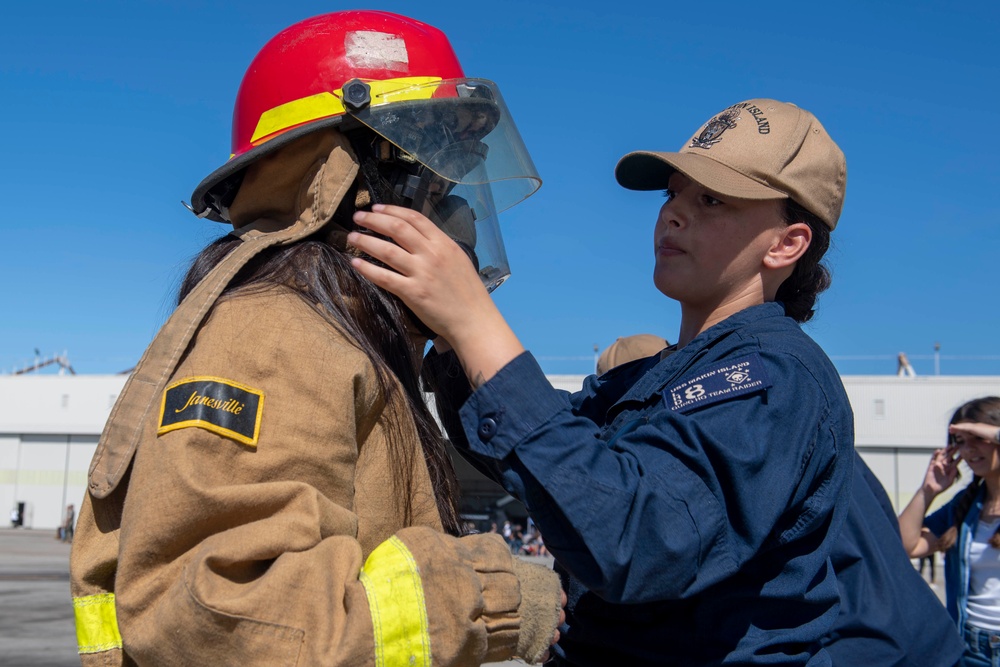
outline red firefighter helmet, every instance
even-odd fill
[[[488,195],[492,215],[532,194],[541,182],[494,82],[466,78],[447,37],[439,30],[420,21],[387,12],[358,10],[328,13],[301,21],[276,34],[255,56],[241,82],[233,112],[232,149],[229,161],[202,181],[192,195],[191,208],[196,215],[219,221],[228,220],[227,208],[238,190],[244,170],[252,163],[301,136],[321,128],[356,121],[388,140],[407,156],[454,184],[479,186],[494,184]],[[475,149],[456,147],[476,143]]]

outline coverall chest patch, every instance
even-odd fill
[[[164,391],[157,434],[161,435],[174,430],[191,427],[203,428],[246,445],[257,446],[264,399],[263,392],[240,383],[217,377],[199,376],[185,378],[169,385]]]
[[[666,406],[674,411],[685,412],[750,393],[763,391],[772,386],[767,375],[763,361],[756,352],[708,370],[699,372],[694,376],[683,380],[678,384],[664,391],[663,399]]]

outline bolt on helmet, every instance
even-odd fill
[[[542,183],[495,82],[466,77],[446,36],[434,27],[400,15],[377,11],[344,11],[320,15],[294,24],[273,37],[253,59],[240,85],[233,113],[232,152],[229,161],[202,181],[192,195],[191,209],[197,216],[228,222],[228,211],[248,166],[309,132],[334,126],[349,138],[361,165],[362,177],[374,203],[393,203],[422,211],[467,250],[488,289],[492,290],[510,275],[496,215],[531,195]]]

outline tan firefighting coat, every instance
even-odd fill
[[[91,468],[90,491],[82,507],[71,559],[71,584],[83,665],[469,665],[519,656],[534,660],[546,649],[559,613],[558,582],[552,572],[514,560],[499,535],[447,536],[443,532],[412,416],[401,397],[386,402],[368,357],[305,302],[284,288],[218,298],[230,276],[264,245],[294,241],[328,220],[342,193],[355,172],[348,149],[338,140],[315,178],[306,211],[291,228],[268,232],[273,225],[252,225],[242,230],[246,258],[226,259],[189,296],[160,333],[133,374],[110,419]],[[410,461],[412,520],[406,526],[390,459]],[[411,455],[389,454],[393,422],[402,435],[393,441]]]

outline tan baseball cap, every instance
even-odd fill
[[[842,209],[846,183],[846,163],[843,153],[813,114],[792,104],[768,99],[752,99],[731,106],[714,116],[677,152],[638,151],[627,154],[619,162],[615,171],[617,180],[623,187],[634,190],[665,189],[671,173],[676,170],[715,192],[735,198],[764,200],[791,198],[834,229]]]
[[[663,338],[650,334],[638,334],[633,336],[619,337],[599,355],[596,371],[600,376],[615,367],[634,360],[648,357],[660,352],[670,344]]]

